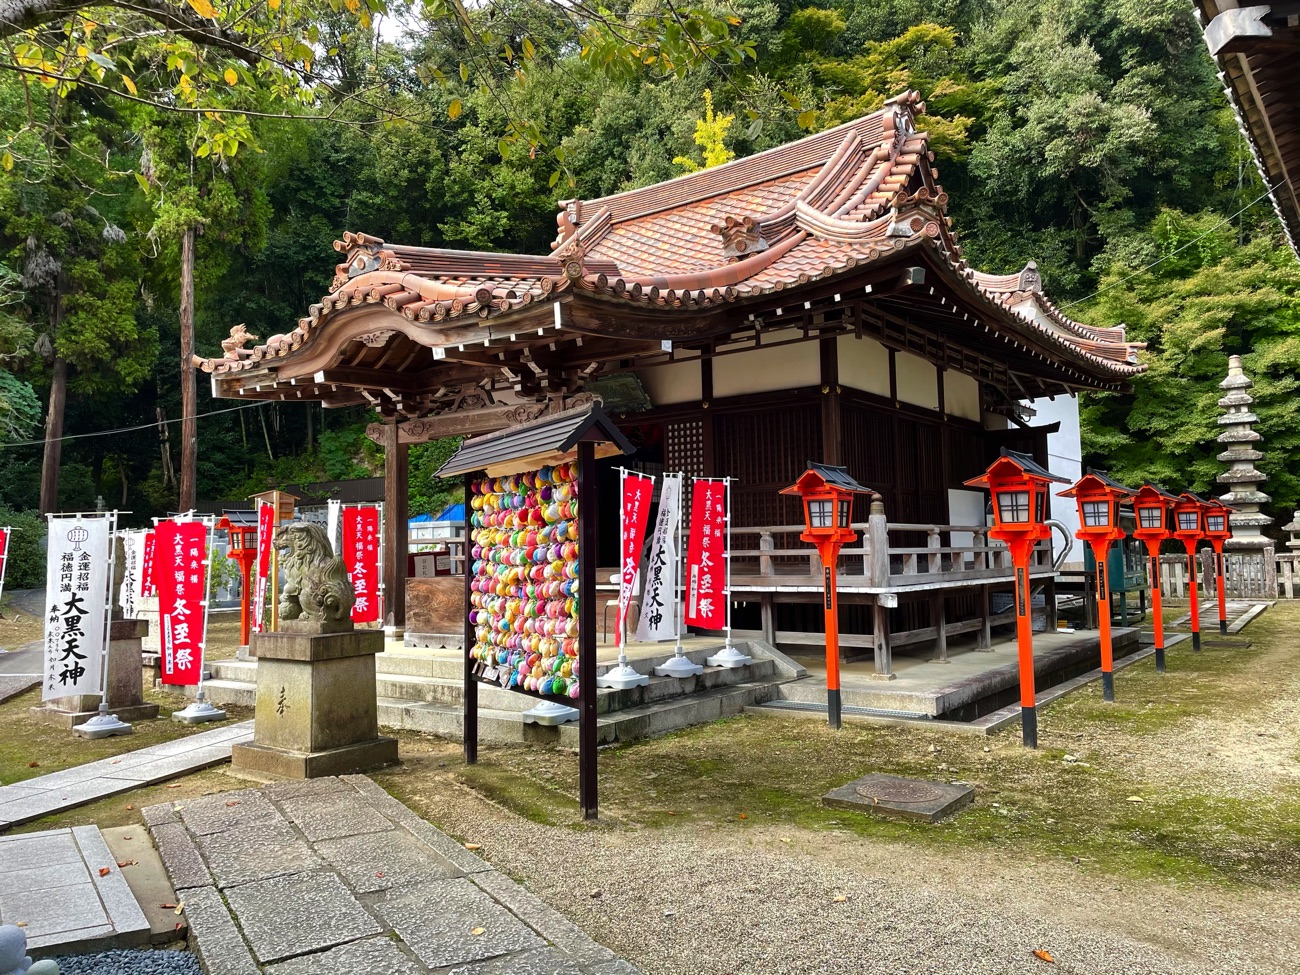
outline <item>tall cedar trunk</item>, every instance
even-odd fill
[[[194,254],[195,230],[191,227],[185,231],[182,240],[181,265],[180,338],[182,408],[181,447],[181,467],[178,511],[188,511],[196,506],[196,380],[193,362],[194,348]]]
[[[49,405],[45,430],[45,448],[42,467],[40,494],[40,510],[42,514],[59,511],[58,494],[63,424],[66,400],[68,369],[66,360],[57,356],[53,362]]]

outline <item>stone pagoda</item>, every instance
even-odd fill
[[[1229,357],[1228,376],[1218,385],[1226,393],[1217,402],[1226,412],[1216,421],[1223,429],[1216,439],[1225,448],[1216,458],[1230,468],[1217,477],[1217,482],[1229,490],[1219,499],[1236,509],[1229,517],[1233,537],[1224,543],[1225,550],[1253,562],[1262,562],[1258,567],[1241,565],[1242,572],[1236,574],[1243,580],[1257,580],[1262,583],[1262,592],[1239,593],[1243,595],[1276,597],[1276,568],[1274,562],[1274,541],[1263,534],[1263,529],[1274,520],[1259,509],[1272,499],[1259,488],[1268,478],[1254,465],[1266,455],[1255,447],[1263,437],[1252,428],[1258,417],[1251,411],[1253,382],[1244,372],[1240,355]]]

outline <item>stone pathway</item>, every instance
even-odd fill
[[[174,778],[229,760],[232,744],[252,740],[253,721],[246,721],[219,727],[193,735],[26,780],[14,785],[0,787],[0,831],[16,825],[148,785]]]
[[[150,927],[105,841],[94,826],[0,837],[0,923],[24,925],[30,950],[56,945],[59,953],[144,944],[150,940]]]
[[[1238,633],[1255,618],[1266,610],[1273,603],[1266,601],[1229,600],[1225,604],[1225,609],[1229,635]],[[1200,605],[1200,625],[1202,633],[1208,637],[1218,634],[1218,605],[1216,599],[1202,594]],[[1187,612],[1167,624],[1167,628],[1178,627],[1186,627],[1190,624],[1191,614]]]
[[[188,918],[194,947],[208,975],[352,975],[372,972],[387,975],[427,975],[434,970],[466,975],[636,975],[636,969],[590,939],[567,919],[408,809],[363,775],[276,783],[267,786],[144,808],[143,813]]]

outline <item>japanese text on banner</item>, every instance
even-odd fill
[[[677,636],[676,615],[677,596],[676,587],[678,568],[677,530],[679,519],[682,482],[682,476],[670,474],[663,478],[659,509],[654,527],[645,588],[636,635],[637,640],[647,642],[673,639]]]
[[[42,700],[99,692],[102,661],[106,643],[106,604],[108,587],[110,526],[108,518],[78,517],[74,519],[51,518],[48,542],[43,684]]]
[[[143,542],[139,595],[143,597],[157,596],[156,578],[154,568],[156,545],[156,528],[145,531]]]
[[[377,622],[380,617],[378,591],[379,569],[379,512],[377,506],[347,507],[343,512],[343,557],[344,565],[354,589],[356,598],[352,608],[351,618],[354,623]]]
[[[616,644],[621,647],[627,613],[633,595],[638,573],[640,556],[653,490],[653,480],[630,472],[624,472],[622,489],[621,552],[620,585],[616,632]]]
[[[208,529],[204,523],[197,521],[179,522],[166,520],[157,527],[156,557],[161,641],[161,679],[164,684],[191,685],[199,683],[201,673],[206,624]]]
[[[726,481],[698,479],[694,481],[687,558],[687,583],[685,624],[708,629],[723,629],[726,624],[725,604],[728,597],[726,591]]]

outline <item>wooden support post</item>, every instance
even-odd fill
[[[385,455],[385,505],[384,548],[386,560],[383,570],[386,602],[388,609],[386,624],[399,632],[405,629],[405,587],[408,541],[409,445],[400,442],[397,422],[386,424],[384,449]]]
[[[760,552],[770,552],[776,549],[771,531],[765,531],[760,532],[759,547]],[[759,575],[768,576],[773,575],[772,556],[759,554]]]
[[[579,753],[580,767],[579,797],[583,820],[593,820],[598,817],[596,656],[596,552],[597,500],[595,461],[595,445],[587,440],[578,443],[579,553],[579,667],[580,701]]]
[[[473,568],[468,515],[472,493],[472,476],[466,476],[464,484],[464,495],[467,515],[464,539],[462,547],[464,584],[463,628],[463,747],[466,764],[475,764],[477,760],[478,732],[478,681],[473,673],[471,652],[475,641],[475,629],[470,620]]]
[[[195,228],[191,225],[182,234],[180,297],[180,357],[182,416],[181,433],[181,464],[178,509],[183,512],[191,510],[196,505],[196,485],[197,429],[196,425],[197,403],[195,368],[193,362],[195,335],[195,295],[194,291],[195,241]]]
[[[771,593],[764,593],[760,598],[761,620],[763,639],[768,645],[775,646],[776,641],[775,632],[775,613],[774,598]]]
[[[875,672],[878,677],[892,677],[892,653],[889,640],[889,630],[888,609],[877,600],[873,605],[873,641],[875,657]]]
[[[989,593],[989,587],[985,585],[980,587],[982,622],[977,650],[992,651],[991,632],[991,615]]]
[[[866,585],[873,587],[885,587],[889,585],[890,567],[888,536],[888,527],[882,499],[876,494],[872,499],[868,521],[867,537],[870,556],[869,570]]]
[[[940,594],[932,600],[932,615],[936,629],[936,639],[934,660],[940,662],[948,662],[946,626],[946,601],[944,596]]]

